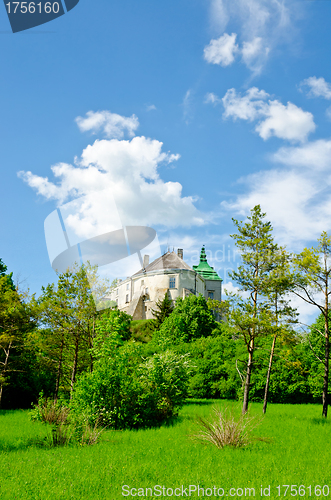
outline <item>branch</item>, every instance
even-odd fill
[[[236,359],[236,368],[240,377],[242,384],[244,383],[244,377],[240,371],[238,367],[238,359]]]
[[[306,302],[319,308],[323,314],[324,308],[318,304],[315,300],[311,298],[307,291],[302,287],[299,288],[302,288],[304,292],[305,292],[308,297],[309,300],[308,301],[305,297],[294,291],[291,292],[293,293],[300,298]]]
[[[307,336],[309,343],[311,349],[315,357],[323,364],[323,360],[321,360],[317,354],[315,352],[312,346],[309,336],[309,334],[307,334]]]

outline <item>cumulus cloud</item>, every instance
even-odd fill
[[[221,65],[221,66],[225,67],[230,65],[234,62],[236,53],[238,53],[239,49],[236,43],[236,39],[237,35],[233,33],[230,35],[226,33],[217,39],[212,39],[208,45],[204,49],[204,58],[208,63]]]
[[[221,203],[224,209],[244,215],[248,214],[251,208],[260,203],[263,211],[267,213],[268,219],[272,222],[277,240],[282,244],[286,244],[293,247],[300,246],[310,240],[316,240],[323,230],[329,230],[331,226],[331,197],[330,193],[331,181],[330,177],[322,179],[308,171],[301,171],[293,169],[287,171],[274,169],[253,174],[241,179],[241,183],[246,186],[246,193],[237,197],[234,201]]]
[[[130,140],[108,139],[98,140],[84,149],[80,158],[74,164],[60,163],[50,167],[55,181],[27,172],[20,172],[18,175],[41,196],[48,200],[55,200],[59,206],[67,201],[83,198],[83,202],[77,203],[76,215],[69,218],[66,222],[81,237],[87,237],[109,230],[109,221],[114,211],[114,202],[123,225],[162,225],[169,227],[199,225],[204,224],[204,217],[195,206],[196,197],[192,196],[182,196],[182,186],[179,182],[163,181],[159,173],[160,166],[178,160],[180,156],[162,151],[162,142],[138,135]]]
[[[308,88],[307,97],[321,97],[330,100],[331,98],[331,84],[325,81],[324,77],[318,78],[314,76],[308,78],[304,80],[300,83],[300,88]]]
[[[243,96],[234,89],[229,89],[222,99],[224,109],[223,118],[241,119],[251,121],[259,121],[255,127],[256,132],[265,140],[273,136],[291,141],[305,141],[310,133],[314,131],[316,127],[311,113],[303,110],[292,103],[288,102],[286,106],[276,100],[266,100],[270,96],[264,91],[252,86]]]
[[[106,137],[119,139],[123,138],[126,130],[129,137],[133,137],[137,128],[138,128],[139,124],[138,118],[134,114],[130,117],[125,117],[105,110],[96,112],[88,111],[85,117],[77,117],[75,120],[81,132],[85,132],[89,131],[95,134],[100,131],[104,133]]]
[[[256,74],[260,72],[271,50],[282,42],[290,40],[290,36],[295,10],[295,0],[211,0],[211,4],[210,15],[212,24],[216,32],[223,34],[228,25],[235,26],[241,42],[242,60],[252,72]]]

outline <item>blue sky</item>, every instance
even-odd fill
[[[244,219],[254,205],[260,203],[273,225],[276,240],[295,252],[314,243],[322,230],[330,231],[331,227],[331,101],[331,0],[189,0],[158,2],[151,0],[81,0],[71,12],[45,25],[12,35],[4,6],[0,11],[1,179],[0,186],[1,222],[0,256],[14,274],[24,280],[32,292],[39,293],[42,286],[57,278],[51,267],[45,242],[44,220],[58,206],[81,197],[90,200],[91,214],[84,213],[84,207],[73,223],[82,236],[89,237],[89,224],[102,231],[110,208],[104,194],[110,190],[116,194],[129,224],[151,225],[157,230],[161,247],[184,247],[184,259],[193,266],[202,244],[206,245],[210,262],[226,282],[226,270],[235,266],[231,234],[234,230],[231,218]]]

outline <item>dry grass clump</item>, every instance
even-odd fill
[[[96,444],[99,440],[100,436],[105,429],[104,427],[100,427],[99,423],[99,419],[95,423],[94,427],[93,427],[86,421],[81,434],[81,438],[80,440],[82,445],[91,445]]]
[[[58,402],[41,397],[38,404],[31,413],[32,420],[38,420],[50,426],[50,431],[47,436],[46,441],[48,446],[54,447],[59,446],[65,446],[69,444],[93,445],[97,443],[104,428],[100,426],[100,422],[98,420],[93,427],[88,423],[88,418],[83,415],[78,419],[73,416],[70,408]]]
[[[70,412],[69,408],[58,403],[50,400],[45,399],[37,407],[39,415],[40,420],[45,423],[57,425],[60,425],[66,422],[68,418]]]
[[[262,419],[250,416],[247,414],[236,417],[226,408],[222,410],[213,407],[214,419],[211,421],[200,417],[197,422],[200,428],[199,433],[193,436],[194,438],[214,445],[218,448],[223,448],[227,446],[234,448],[238,448],[246,446],[255,441],[267,441],[266,438],[257,437],[252,435],[253,430],[261,423]]]

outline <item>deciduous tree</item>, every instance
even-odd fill
[[[317,247],[306,248],[300,253],[295,256],[294,261],[295,270],[294,279],[295,286],[293,292],[306,302],[317,307],[324,318],[323,332],[322,333],[324,340],[324,353],[323,362],[324,368],[322,398],[323,407],[322,412],[323,417],[327,417],[328,407],[329,364],[330,350],[330,331],[328,318],[330,309],[329,300],[331,292],[331,239],[326,232],[322,232],[320,239],[319,237]]]

